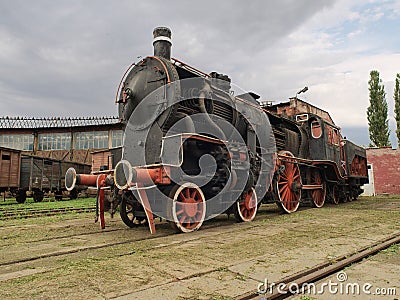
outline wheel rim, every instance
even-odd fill
[[[206,211],[206,207],[204,194],[198,186],[192,183],[185,183],[172,191],[172,211],[173,221],[178,229],[183,232],[191,232],[196,230],[200,228],[204,220]]]
[[[41,191],[35,191],[33,194],[34,203],[35,202],[40,202],[42,201],[44,197],[44,193]]]
[[[136,218],[134,212],[134,207],[132,204],[128,203],[126,199],[122,199],[120,209],[120,215],[123,222],[129,227],[134,227],[138,224],[135,224],[135,220]]]
[[[344,203],[348,202],[348,196],[346,192],[340,199],[342,203]]]
[[[133,206],[129,204],[126,204],[125,209],[125,214],[129,220],[130,220],[132,224],[135,218],[135,216],[133,210]]]
[[[19,191],[17,192],[16,201],[19,203],[24,203],[26,200],[26,192],[24,191]]]
[[[339,193],[339,189],[337,185],[334,185],[332,189],[332,202],[337,205],[338,203],[339,205],[340,198]]]
[[[301,182],[300,169],[295,163],[294,159],[289,159],[294,156],[290,152],[286,151],[279,154],[286,156],[285,161],[281,161],[280,165],[284,167],[277,177],[276,184],[276,189],[279,201],[280,206],[285,212],[290,213],[295,212],[298,208],[300,203],[301,195]]]
[[[237,213],[240,221],[248,222],[253,220],[256,215],[257,211],[257,196],[255,192],[254,188],[252,188],[242,195],[241,200],[236,202],[237,207]]]
[[[314,206],[319,208],[323,206],[325,202],[326,194],[326,188],[321,172],[317,169],[313,169],[311,172],[311,184],[314,185],[322,185],[322,188],[320,188],[312,190],[312,198]]]
[[[69,196],[71,200],[76,199],[77,199],[78,195],[78,191],[76,189],[72,189],[69,193]]]

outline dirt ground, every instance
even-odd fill
[[[211,299],[233,299],[247,292],[256,292],[258,285],[266,280],[273,282],[294,273],[352,252],[384,238],[400,232],[400,198],[387,198],[362,198],[358,201],[337,205],[327,205],[320,209],[305,209],[289,215],[280,214],[276,206],[263,206],[255,221],[237,224],[223,216],[205,223],[199,232],[187,234],[174,234],[166,222],[156,223],[157,233],[154,237],[150,235],[147,227],[127,228],[118,217],[106,220],[107,228],[103,231],[94,223],[92,214],[84,214],[21,220],[0,221],[0,299]],[[383,287],[399,286],[398,276],[400,255],[397,247],[387,252],[383,252],[366,263],[353,266],[348,271],[349,280],[374,280]],[[325,299],[326,297],[311,296],[315,299]],[[367,277],[370,272],[375,278]]]

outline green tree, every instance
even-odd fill
[[[370,105],[367,109],[367,116],[369,128],[369,134],[371,143],[370,146],[382,147],[385,146],[390,146],[389,137],[390,133],[388,123],[388,106],[386,100],[386,95],[382,81],[379,77],[379,72],[375,70],[370,71],[369,90],[369,95]]]
[[[395,84],[394,97],[395,109],[396,129],[396,134],[398,142],[398,147],[400,147],[400,73],[397,73]]]

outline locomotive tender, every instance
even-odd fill
[[[130,227],[147,220],[151,233],[155,232],[154,217],[166,218],[177,231],[190,232],[199,229],[203,221],[223,213],[233,214],[238,222],[253,220],[261,203],[277,203],[285,213],[294,213],[301,203],[309,203],[315,207],[322,207],[327,199],[337,205],[340,201],[350,201],[357,198],[362,192],[361,186],[368,182],[366,151],[341,136],[339,127],[335,125],[328,113],[295,97],[288,102],[275,105],[262,105],[257,100],[259,96],[251,92],[243,92],[235,96],[229,76],[214,72],[207,74],[171,57],[171,31],[163,26],[154,29],[154,55],[146,57],[129,68],[122,79],[117,94],[119,117],[125,126],[121,160],[109,174],[89,175],[77,175],[74,170],[69,170],[66,175],[67,189],[71,189],[77,184],[97,184],[100,209],[102,213],[105,190],[110,186],[116,187],[113,193],[114,199],[120,206],[121,219]]]

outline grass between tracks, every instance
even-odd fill
[[[0,214],[5,211],[26,210],[53,209],[59,209],[72,207],[76,208],[87,207],[94,207],[96,203],[96,198],[80,198],[72,200],[64,200],[58,201],[53,198],[48,198],[41,202],[32,202],[27,200],[25,203],[20,204],[15,202],[15,203],[11,200],[6,199],[6,202],[0,201]]]
[[[53,198],[46,198],[41,202],[34,202],[33,199],[28,198],[25,203],[20,204],[16,202],[15,198],[7,198],[6,201],[0,200],[0,210],[5,210],[28,209],[53,209],[69,207],[78,207],[76,208],[82,207],[95,206],[95,198],[80,198],[72,200],[56,200]]]
[[[35,221],[30,218],[25,218],[30,211],[52,210],[74,208],[84,208],[95,207],[96,202],[95,198],[80,198],[72,200],[67,200],[57,201],[54,199],[49,198],[42,202],[36,202],[38,203],[28,201],[22,204],[14,203],[12,201],[6,202],[0,201],[0,226],[14,226],[30,224],[43,224],[56,223],[62,220],[67,220],[77,218],[80,212],[67,211],[62,214],[59,214],[52,216],[35,217]],[[5,216],[8,212],[17,214],[10,219],[2,219],[3,214]]]

